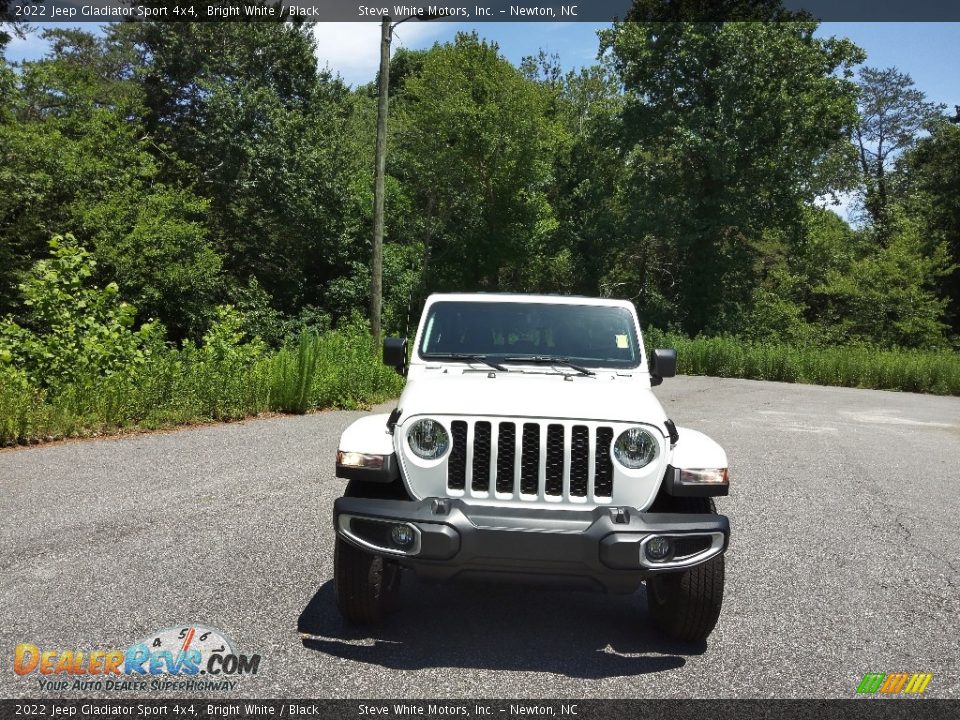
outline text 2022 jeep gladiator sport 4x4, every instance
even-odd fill
[[[395,411],[356,420],[340,437],[336,475],[349,481],[344,495],[335,501],[335,584],[339,609],[350,622],[380,621],[396,599],[403,568],[426,580],[480,579],[631,593],[646,581],[649,611],[656,625],[676,639],[705,640],[717,622],[721,606],[729,522],[715,511],[712,497],[729,493],[727,458],[722,448],[704,434],[674,425],[650,389],[675,373],[676,351],[656,349],[648,366],[637,316],[632,303],[608,299],[492,294],[436,294],[427,299],[409,362],[406,339],[386,339],[383,360],[408,377]]]

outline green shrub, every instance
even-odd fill
[[[321,334],[308,330],[272,353],[257,339],[245,338],[243,318],[231,307],[218,308],[217,320],[199,345],[188,343],[180,350],[160,346],[125,372],[74,374],[72,381],[44,390],[31,383],[27,373],[12,364],[12,353],[0,351],[0,444],[24,443],[61,437],[94,435],[135,428],[152,429],[190,423],[239,419],[268,411],[299,413],[330,407],[355,408],[392,398],[402,389],[403,379],[379,361],[366,325],[358,319],[340,329]]]
[[[0,349],[10,355],[15,366],[25,371],[34,386],[55,388],[83,381],[91,377],[104,377],[117,373],[132,373],[156,348],[163,347],[163,329],[149,322],[134,330],[135,308],[120,300],[118,286],[113,282],[102,288],[88,285],[96,264],[89,252],[79,245],[71,235],[53,237],[50,242],[50,258],[36,262],[19,288],[26,311],[18,324],[11,316],[0,320]]]
[[[894,349],[890,350],[867,347],[801,347],[772,343],[751,343],[728,337],[700,338],[690,339],[680,335],[649,329],[645,335],[648,350],[655,347],[675,347],[678,351],[678,372],[688,374],[880,389],[948,395],[960,395],[960,356],[950,350],[934,351]]]
[[[367,403],[380,402],[399,393],[403,385],[403,379],[390,368],[383,365],[374,347],[365,322],[355,317],[351,322],[334,331],[324,335],[318,349],[317,372],[311,397],[311,404],[315,407],[355,408]]]
[[[296,413],[327,407],[356,407],[384,400],[400,392],[402,379],[380,363],[365,322],[357,316],[336,331],[328,331],[328,318],[314,310],[301,315],[304,327],[296,340],[289,340],[276,352],[255,336],[250,338],[249,329],[258,325],[231,306],[217,307],[212,324],[198,345],[188,341],[178,350],[165,343],[163,327],[150,322],[135,328],[135,309],[120,299],[119,288],[113,282],[102,289],[91,284],[96,264],[90,253],[68,234],[50,239],[50,258],[36,262],[19,288],[25,313],[0,319],[0,444],[22,443],[67,436],[99,434],[129,428],[155,428],[185,423],[239,419],[269,410]],[[269,320],[269,314],[258,315],[261,326]]]

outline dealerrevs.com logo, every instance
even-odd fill
[[[259,654],[246,655],[235,652],[232,643],[218,630],[195,624],[166,628],[124,649],[104,649],[88,651],[44,648],[32,643],[19,643],[14,652],[14,672],[21,677],[36,676],[41,691],[79,690],[83,691],[168,690],[232,690],[237,684],[237,676],[258,673],[261,658]]]

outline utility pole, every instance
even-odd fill
[[[374,348],[379,348],[381,341],[382,289],[382,274],[383,252],[386,141],[388,106],[390,48],[393,28],[390,17],[383,17],[381,25],[380,60],[375,160],[374,215],[374,232],[372,253],[370,317]]]
[[[402,23],[412,19],[423,20],[437,19],[439,15],[424,12],[406,17],[393,23],[388,15],[382,19],[381,26],[380,59],[375,161],[374,212],[374,231],[372,252],[370,316],[374,347],[378,348],[381,344],[382,284],[385,189],[385,173],[388,106],[390,49],[393,29]]]

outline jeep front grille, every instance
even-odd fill
[[[607,499],[613,495],[613,470],[610,449],[614,433],[613,428],[604,426],[592,428],[586,425],[556,422],[523,422],[518,430],[517,423],[455,420],[451,424],[451,448],[447,464],[447,489],[454,491],[464,491],[468,486],[475,493],[491,493],[497,496],[533,500],[540,498],[561,500],[565,498],[586,501],[588,497]]]

